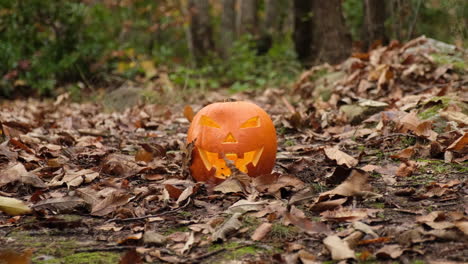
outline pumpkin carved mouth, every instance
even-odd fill
[[[232,174],[231,170],[226,164],[224,157],[234,162],[235,167],[244,173],[248,172],[247,166],[250,162],[254,166],[256,167],[265,147],[261,147],[261,148],[251,151],[238,154],[236,153],[220,153],[210,152],[201,148],[197,148],[205,167],[209,171],[214,167],[216,171],[214,176],[218,178],[225,179]]]

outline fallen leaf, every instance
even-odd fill
[[[213,190],[216,191],[227,194],[228,193],[232,193],[243,192],[244,190],[244,188],[239,180],[234,177],[230,177],[215,187]]]
[[[357,160],[351,156],[340,150],[339,150],[337,146],[334,147],[324,148],[325,155],[330,159],[336,161],[338,165],[344,165],[350,168],[354,167],[358,164],[358,160]]]
[[[126,204],[132,199],[132,195],[128,193],[120,191],[114,191],[107,197],[96,204],[92,207],[91,215],[100,216],[104,216],[112,212],[118,207]]]
[[[245,200],[240,200],[235,203],[228,208],[225,212],[229,214],[236,213],[242,213],[254,211],[258,211],[264,208],[266,204],[269,204],[265,201],[260,201],[256,202],[250,201],[243,199]]]
[[[350,248],[348,244],[342,240],[336,235],[330,235],[323,240],[323,242],[326,247],[331,254],[333,260],[338,260],[336,261],[351,259],[355,259],[355,252],[351,249]]]
[[[183,249],[181,251],[182,254],[187,254],[193,246],[195,242],[195,237],[194,232],[190,232],[189,238],[188,239],[184,245]]]
[[[0,196],[0,211],[13,216],[16,215],[20,215],[27,214],[31,212],[31,210],[23,201],[13,198],[6,197]]]
[[[272,228],[272,224],[270,223],[261,223],[263,224],[259,225],[252,235],[251,238],[253,241],[259,241],[263,239],[271,230]]]
[[[395,259],[399,257],[403,254],[403,250],[402,250],[400,245],[385,245],[385,246],[379,249],[375,254],[377,258],[386,259],[390,259],[388,258]]]
[[[195,114],[191,106],[190,105],[186,105],[184,108],[184,109],[183,113],[185,118],[190,122],[192,122],[193,118],[194,118]]]
[[[56,212],[65,213],[70,212],[76,209],[77,208],[85,205],[85,201],[82,199],[78,197],[74,196],[64,196],[66,197],[51,198],[43,200],[37,203],[32,207],[35,209],[47,209]]]
[[[282,222],[286,225],[290,223],[307,233],[310,234],[320,233],[327,234],[331,232],[327,224],[326,224],[322,222],[314,222],[310,220],[304,216],[301,216],[295,215],[291,213],[286,213]]]
[[[465,132],[462,136],[453,142],[447,149],[448,150],[454,151],[462,153],[468,153],[468,132]]]
[[[403,161],[398,168],[395,175],[399,177],[410,177],[417,168],[417,166],[416,162],[408,160],[409,161]]]
[[[145,244],[150,244],[161,245],[165,243],[166,241],[166,237],[163,235],[155,231],[146,231],[143,237],[143,240]]]
[[[223,241],[227,239],[227,236],[233,233],[239,229],[242,225],[242,222],[239,220],[242,215],[241,213],[234,213],[229,220],[225,221],[213,234],[212,236],[212,240],[215,241],[221,240]]]

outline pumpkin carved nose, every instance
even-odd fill
[[[237,141],[233,135],[231,135],[233,134],[229,132],[226,137],[223,141],[223,144],[237,143]]]

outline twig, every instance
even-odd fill
[[[414,28],[418,17],[421,4],[421,2],[423,1],[419,0],[417,4],[416,10],[414,15],[414,19],[412,23],[408,32],[408,36],[407,38],[408,40],[412,38],[411,37],[413,33]]]
[[[290,112],[292,113],[290,114],[295,114],[296,112],[296,110],[294,108],[283,95],[281,98],[282,101]]]
[[[121,251],[125,250],[134,249],[137,247],[135,246],[112,246],[114,247],[96,248],[90,248],[78,249],[74,251],[78,253],[83,252],[89,252],[110,251]]]
[[[160,213],[159,214],[147,215],[139,217],[127,218],[122,219],[118,218],[115,218],[107,220],[106,222],[128,222],[133,221],[142,220],[153,217],[156,217],[169,214],[176,212],[185,207],[180,207],[178,208],[173,210]]]
[[[212,256],[220,253],[227,250],[225,249],[227,248],[222,248],[211,252],[209,252],[205,254],[198,256],[191,260],[194,263],[200,262],[202,260]]]

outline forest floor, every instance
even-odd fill
[[[354,261],[360,263],[468,263],[468,206],[466,200],[468,193],[468,90],[467,68],[451,46],[420,37],[404,45],[395,43],[352,58],[337,66],[321,65],[304,72],[290,89],[267,89],[263,91],[230,95],[219,92],[199,95],[187,104],[147,104],[130,107],[121,112],[105,112],[105,106],[93,103],[71,103],[64,94],[54,101],[22,100],[2,102],[0,115],[0,263],[192,263],[329,263]],[[277,129],[278,147],[276,165],[272,174],[251,178],[238,171],[220,185],[196,182],[189,176],[190,148],[186,144],[187,131],[194,113],[209,103],[228,99],[253,101],[269,113]]]

